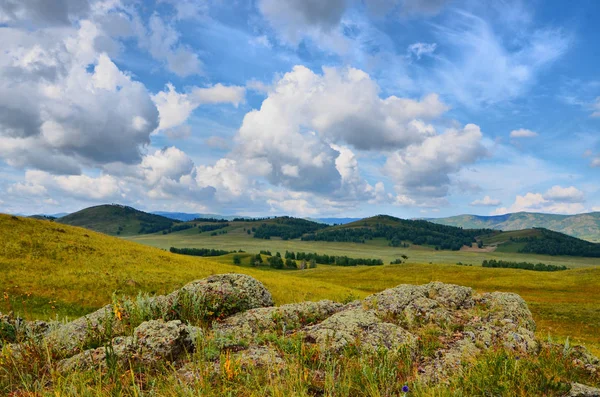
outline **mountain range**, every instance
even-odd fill
[[[600,242],[600,212],[596,212],[571,215],[562,215],[526,212],[519,212],[503,215],[493,216],[462,215],[443,218],[433,218],[425,219],[431,222],[450,226],[454,226],[469,229],[479,229],[483,228],[507,231],[527,229],[535,227],[542,228],[562,233],[585,240],[593,242]]]
[[[461,227],[465,229],[491,229],[505,231],[510,231],[534,228],[543,228],[565,234],[592,242],[600,242],[600,212],[595,212],[572,215],[563,215],[523,212],[494,216],[462,215],[440,218],[423,218],[430,222],[448,226]],[[203,219],[207,218],[231,220],[247,216],[193,213],[157,211],[146,214],[140,211],[124,223],[129,225],[125,234],[137,233],[141,227],[141,223],[162,225],[171,222],[188,222],[195,219]],[[307,220],[330,225],[342,225],[358,221],[363,218],[330,218],[306,218]],[[106,226],[98,226],[98,222],[93,222],[100,228],[92,229],[111,234],[116,234],[119,229],[114,227],[114,218],[97,219]],[[59,214],[42,214],[32,216],[39,219],[57,218],[59,222],[71,224],[75,221],[69,214],[61,213]],[[78,221],[84,223],[79,226],[90,223],[86,215],[84,220]],[[131,219],[141,216],[145,219],[135,221],[131,224]],[[140,214],[154,215],[158,218],[148,218]],[[98,206],[90,208],[99,208],[108,206]],[[98,215],[91,215],[93,219]],[[166,217],[170,221],[164,221]],[[123,229],[126,225],[120,225]]]

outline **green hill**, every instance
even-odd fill
[[[103,205],[87,208],[56,220],[56,222],[68,225],[83,227],[95,231],[111,235],[119,235],[128,236],[132,235],[153,233],[171,228],[175,224],[180,222],[175,220],[161,216],[147,213],[127,206],[117,205]]]
[[[506,231],[527,229],[532,228],[543,228],[562,233],[585,240],[593,242],[600,242],[600,212],[596,212],[573,215],[561,215],[523,212],[493,216],[462,215],[444,218],[432,219],[428,219],[428,221],[444,225],[461,227],[466,228],[486,228]]]

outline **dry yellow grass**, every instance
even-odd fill
[[[277,303],[330,298],[341,298],[350,294],[353,290],[334,284],[291,277],[286,273],[238,267],[205,259],[172,254],[168,252],[82,229],[40,220],[0,215],[0,292],[9,297],[0,301],[0,311],[16,309],[28,317],[77,316],[110,302],[113,293],[135,295],[140,291],[160,294],[172,291],[190,281],[206,277],[212,274],[234,272],[249,274],[261,280],[271,291]]]

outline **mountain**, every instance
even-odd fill
[[[431,219],[427,219],[428,221],[444,225],[461,227],[466,228],[486,228],[506,231],[519,230],[533,228],[543,228],[562,233],[585,240],[593,242],[600,242],[600,212],[596,212],[573,215],[562,215],[522,212],[503,215],[493,216],[462,215],[444,218]]]
[[[92,230],[111,235],[131,235],[152,233],[163,230],[168,229],[179,221],[162,216],[148,213],[126,206],[112,204],[90,207],[55,220],[55,222],[75,226],[83,227]]]

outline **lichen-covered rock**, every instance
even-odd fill
[[[279,352],[274,348],[267,346],[254,346],[236,353],[233,355],[232,359],[240,365],[242,369],[248,370],[254,368],[268,368],[272,370],[280,370],[285,366],[285,362]]]
[[[167,322],[160,320],[152,320],[143,323],[135,329],[133,337],[119,337],[113,338],[109,346],[88,350],[61,361],[59,365],[60,371],[67,371],[76,369],[105,368],[112,359],[119,366],[131,363],[136,365],[155,366],[165,362],[173,362],[187,351],[191,351],[193,346],[189,333],[189,329],[178,320]]]
[[[48,346],[55,354],[63,357],[72,355],[86,348],[91,345],[100,345],[113,336],[122,334],[125,330],[123,322],[119,321],[112,305],[107,305],[102,308],[92,313],[75,320],[60,327],[48,333],[45,338]]]
[[[504,323],[512,322],[518,328],[523,328],[535,332],[536,327],[535,322],[525,301],[518,295],[513,293],[498,292],[482,294],[478,301],[486,305],[487,313],[486,319],[489,321],[504,321]]]
[[[249,339],[261,333],[268,332],[279,332],[283,334],[289,331],[295,330],[301,327],[319,322],[337,312],[343,308],[342,304],[333,302],[328,300],[323,300],[318,302],[307,302],[283,305],[278,307],[258,308],[246,311],[227,318],[221,322],[215,323],[214,326],[215,333],[222,346],[235,345],[240,341],[245,339]]]
[[[390,350],[397,350],[404,346],[414,349],[417,339],[409,332],[394,324],[383,322],[374,310],[365,310],[361,308],[352,308],[337,313],[316,325],[304,328],[303,333],[306,341],[318,344],[323,351],[339,352],[348,345],[354,345],[358,350],[375,351],[379,348],[386,348]]]
[[[600,389],[587,386],[582,384],[576,383],[572,383],[570,392],[564,397],[600,397]]]
[[[435,300],[448,309],[455,310],[472,308],[475,303],[472,297],[473,295],[473,290],[468,287],[460,286],[451,284],[447,284],[439,282],[432,282],[423,286],[422,287],[429,298]]]
[[[433,282],[422,286],[406,285],[400,285],[365,298],[362,303],[358,302],[351,304],[356,307],[357,305],[376,310],[380,317],[395,323],[411,327],[418,326],[428,323],[445,324],[453,321],[452,311],[473,307],[474,301],[472,297],[473,293],[471,288],[437,282]]]
[[[161,307],[161,311],[166,313],[170,312],[182,320],[209,320],[222,319],[228,316],[254,308],[274,306],[274,302],[270,293],[261,282],[248,275],[230,273],[211,276],[207,278],[189,283],[180,289],[166,296],[157,297],[156,302]]]

